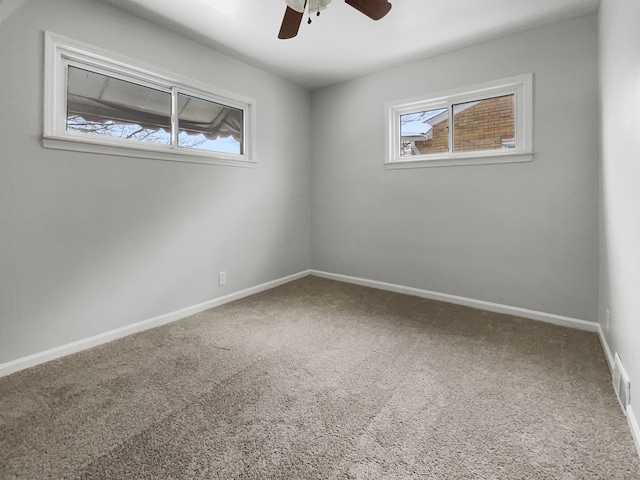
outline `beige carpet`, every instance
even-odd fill
[[[639,479],[640,465],[626,421],[616,401],[597,335],[538,322],[309,277],[174,323],[0,379],[0,478],[7,479],[552,479]]]

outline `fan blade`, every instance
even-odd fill
[[[374,20],[378,20],[384,17],[392,9],[392,4],[385,0],[345,0],[345,2],[357,10]]]
[[[295,37],[298,33],[299,28],[303,17],[303,13],[298,12],[287,5],[280,31],[278,37],[280,39],[287,39]]]

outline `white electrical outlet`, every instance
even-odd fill
[[[605,323],[605,327],[607,331],[610,329],[610,310],[608,309],[606,309],[606,316]]]
[[[224,272],[219,272],[218,280],[219,286],[227,285],[226,284],[227,279],[227,275],[226,271],[222,271]]]

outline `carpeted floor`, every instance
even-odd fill
[[[0,479],[510,479],[639,479],[640,464],[626,421],[615,399],[603,353],[597,335],[538,322],[310,277],[182,320],[0,379]]]

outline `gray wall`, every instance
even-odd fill
[[[597,16],[589,16],[492,41],[312,92],[312,268],[322,270],[591,321],[597,320],[598,272],[598,151]],[[384,102],[442,91],[528,72],[534,73],[534,161],[530,163],[395,170],[384,170]]]
[[[600,320],[612,353],[618,352],[632,382],[632,408],[637,422],[640,411],[640,353],[640,229],[640,155],[637,141],[640,133],[640,56],[640,31],[637,26],[640,19],[640,3],[635,0],[603,0],[600,10],[600,60],[602,135],[602,179],[601,196],[602,228],[601,257],[602,265],[600,278],[601,292]],[[610,309],[610,328],[606,329],[606,308]]]
[[[305,90],[99,2],[90,0],[29,0],[16,10],[17,2],[1,3],[0,30],[0,175],[0,363],[194,305],[309,268],[310,199],[310,94]],[[43,30],[49,30],[258,100],[258,167],[249,169],[148,160],[43,149],[41,144],[43,91]],[[217,287],[217,271],[228,271],[228,286]]]

